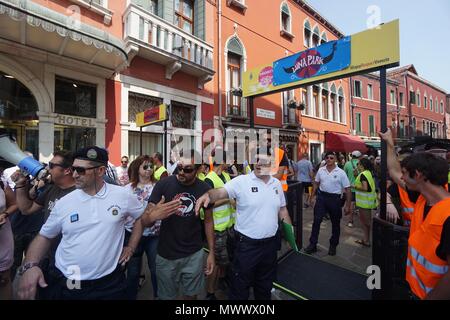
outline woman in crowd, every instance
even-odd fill
[[[131,301],[136,299],[139,283],[139,278],[141,273],[142,259],[144,252],[146,253],[148,265],[150,269],[154,298],[158,298],[157,289],[156,276],[155,272],[156,268],[155,263],[158,241],[159,231],[161,222],[157,221],[152,227],[144,229],[143,235],[133,256],[128,263],[127,270],[127,296]],[[154,171],[151,156],[145,155],[137,158],[131,163],[128,169],[128,175],[131,182],[124,187],[137,196],[137,198],[144,203],[147,204],[155,184]],[[128,243],[132,230],[134,224],[134,220],[129,220],[126,226],[125,245]]]
[[[11,190],[6,182],[0,180],[0,300],[10,300],[12,297],[11,270],[14,260],[14,241],[11,226],[9,219],[9,215],[15,212],[17,209],[14,192]]]

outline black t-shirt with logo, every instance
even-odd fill
[[[58,200],[76,189],[75,186],[70,187],[65,189],[63,189],[53,184],[47,187],[45,191],[39,195],[35,202],[43,207],[44,213],[44,221],[46,221],[51,211]]]
[[[180,183],[176,176],[170,176],[159,181],[155,186],[150,197],[149,202],[156,204],[160,201],[163,195],[165,198],[165,202],[169,202],[175,199],[180,199],[182,204],[178,212],[163,220],[162,220],[157,252],[160,256],[166,259],[173,260],[183,258],[193,254],[201,249],[203,245],[202,236],[202,225],[200,217],[195,215],[195,207],[197,199],[199,198],[211,188],[204,182],[198,179],[191,185],[187,186]]]

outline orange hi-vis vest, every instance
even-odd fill
[[[410,200],[407,191],[404,189],[399,185],[398,184],[398,189],[400,196],[400,203],[402,211],[402,215],[404,223],[406,226],[410,226],[412,218],[412,216],[414,212],[414,206],[415,204],[411,201]]]
[[[436,254],[436,250],[440,243],[441,235],[444,223],[450,215],[450,198],[444,199],[433,206],[424,220],[423,219],[426,200],[421,194],[414,207],[414,215],[412,216],[410,232],[408,243],[408,253],[406,279],[408,282],[413,293],[420,298],[423,299],[430,293],[440,280],[448,271],[448,262],[439,258]]]
[[[278,172],[280,164],[284,156],[284,152],[285,151],[280,148],[276,148],[275,151],[275,162],[273,167],[272,168],[272,175],[276,175]],[[280,180],[284,192],[288,192],[288,185],[287,183],[288,171],[289,170],[285,169]]]

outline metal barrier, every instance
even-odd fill
[[[304,189],[302,183],[297,181],[288,181],[288,191],[284,194],[286,195],[287,207],[289,214],[293,224],[296,237],[297,246],[300,250],[303,246],[303,195]]]

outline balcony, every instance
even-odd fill
[[[213,63],[213,47],[204,41],[181,29],[161,18],[131,3],[127,8],[123,17],[124,27],[124,40],[130,57],[129,63],[136,55],[166,66],[166,78],[171,79],[174,74],[179,71],[192,75],[198,78],[198,87],[202,88],[205,83],[211,80],[214,74]]]
[[[248,121],[248,116],[246,99],[242,97],[234,95],[230,90],[228,93],[227,91],[227,120],[234,120],[246,122]]]

